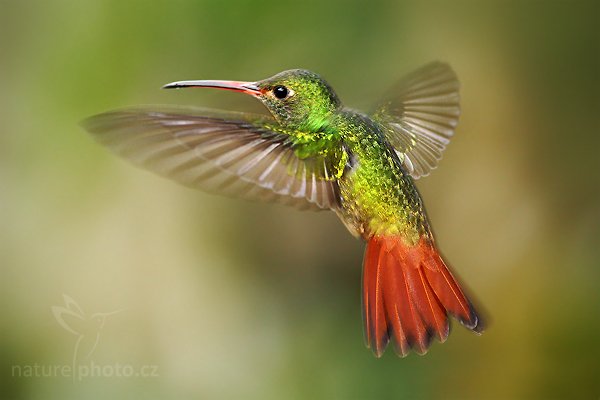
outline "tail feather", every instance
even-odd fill
[[[394,272],[388,267],[396,262],[394,253],[388,252],[386,255],[385,274],[385,278],[383,286],[384,298],[384,302],[386,305],[386,318],[393,321],[393,328],[392,333],[395,345],[396,352],[403,356],[409,353],[411,346],[417,353],[424,354],[427,350],[431,339],[425,327],[416,306],[410,297],[410,281],[411,279],[406,270],[402,270]],[[396,301],[391,301],[385,297],[389,293],[397,293]],[[405,344],[400,340],[406,340]]]
[[[444,343],[449,333],[449,315],[454,316],[466,327],[476,332],[481,332],[482,326],[476,312],[445,264],[442,258],[430,241],[423,239],[415,246],[407,245],[399,236],[374,236],[369,240],[365,254],[363,278],[363,311],[365,322],[365,333],[367,344],[378,357],[382,355],[391,338],[394,345],[396,353],[401,356],[407,355],[411,349],[420,354],[426,353],[433,337]]]
[[[448,313],[460,321],[466,327],[477,332],[481,332],[482,326],[473,306],[464,294],[456,281],[448,269],[439,255],[437,264],[424,269],[426,277],[432,288],[438,296],[439,300]]]
[[[381,243],[377,242],[367,248],[365,256],[365,262],[371,266],[369,276],[365,275],[363,281],[364,291],[363,290],[364,297],[363,302],[369,306],[364,309],[365,317],[370,322],[366,327],[365,333],[368,345],[373,348],[374,352],[379,355],[382,354],[389,340],[387,322],[384,316],[383,301],[381,286],[382,279],[380,258],[381,258]]]
[[[449,333],[449,323],[446,312],[426,278],[422,268],[407,268],[406,273],[409,277],[410,282],[413,295],[413,299],[419,299],[414,303],[422,319],[429,334],[435,337],[442,342],[446,340]]]

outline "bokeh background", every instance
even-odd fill
[[[597,399],[600,394],[600,78],[600,13],[597,1],[332,1],[308,2],[254,1],[1,1],[0,13],[0,397],[4,399],[206,398],[281,399],[372,399],[377,398],[452,399]],[[427,355],[399,359],[390,351],[378,360],[363,345],[360,300],[362,243],[352,238],[332,213],[304,213],[276,205],[248,203],[192,191],[128,165],[97,144],[77,125],[84,117],[110,109],[137,104],[185,104],[255,111],[261,106],[246,96],[207,90],[160,91],[161,84],[180,79],[261,79],[288,68],[309,68],[325,76],[348,106],[367,109],[400,76],[434,59],[450,62],[462,80],[462,115],[458,131],[437,171],[418,182],[444,254],[487,310],[492,323],[480,338],[457,325],[445,345],[435,344]],[[64,305],[64,293],[75,301],[84,313],[82,333],[95,335],[91,314],[121,310],[105,319],[96,349],[84,364],[157,366],[155,377],[89,377],[76,381],[64,376],[15,377],[15,365],[71,365],[76,337],[57,322],[50,308]]]

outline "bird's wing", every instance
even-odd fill
[[[446,63],[434,62],[419,69],[404,78],[380,104],[372,116],[383,125],[386,130],[386,137],[395,150],[409,173],[416,179],[429,174],[437,165],[455,130],[460,112],[459,103],[459,83],[455,73]]]
[[[83,125],[97,140],[125,158],[136,164],[188,186],[214,193],[255,200],[272,201],[295,206],[300,209],[325,209],[336,208],[338,204],[338,188],[336,179],[340,173],[342,152],[330,151],[308,157],[301,157],[289,135],[277,131],[277,123],[269,116],[201,109],[169,109],[162,107],[117,110],[94,116],[84,121]]]

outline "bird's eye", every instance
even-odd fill
[[[273,88],[273,95],[278,99],[284,99],[289,96],[289,91],[287,87],[280,85],[278,85]]]

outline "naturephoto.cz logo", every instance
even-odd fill
[[[64,306],[52,306],[51,311],[59,325],[66,331],[74,336],[74,346],[71,359],[71,364],[43,364],[37,363],[11,366],[12,377],[23,378],[52,377],[71,378],[75,381],[80,381],[87,378],[99,377],[110,378],[154,378],[159,376],[158,365],[136,365],[125,363],[97,364],[91,357],[97,348],[101,338],[101,332],[108,320],[113,316],[124,311],[122,309],[109,312],[99,312],[87,315],[80,306],[69,296],[63,293]]]

